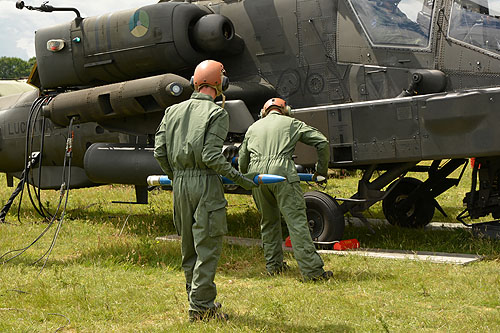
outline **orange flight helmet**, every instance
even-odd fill
[[[223,91],[227,90],[229,83],[229,79],[225,75],[225,71],[222,63],[212,60],[206,60],[198,64],[191,79],[191,84],[195,91],[199,91],[200,87],[205,86],[209,86],[213,88],[217,91],[217,96],[221,95]]]
[[[271,98],[266,102],[261,110],[261,118],[264,118],[272,109],[276,109],[277,110],[282,114],[287,116],[291,116],[290,110],[291,110],[290,106],[287,105],[286,101],[280,98]]]

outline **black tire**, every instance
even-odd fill
[[[421,181],[412,177],[402,178],[399,182],[392,183],[387,190],[391,192],[383,199],[382,204],[383,212],[389,223],[393,225],[411,228],[420,228],[425,226],[432,220],[435,210],[434,199],[429,197],[424,197],[418,198],[414,204],[406,211],[402,211],[399,204],[400,203],[407,198],[410,193],[423,183]]]
[[[329,195],[325,193],[317,191],[312,191],[304,193],[304,197],[306,204],[306,212],[310,230],[313,241],[326,242],[341,240],[343,235],[345,226],[344,217],[337,202]]]

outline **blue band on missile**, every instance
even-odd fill
[[[313,178],[313,174],[305,173],[298,173],[298,175],[301,181],[314,181]]]
[[[232,184],[234,184],[234,182],[227,178],[223,176],[221,176],[222,182],[222,183],[227,185]]]

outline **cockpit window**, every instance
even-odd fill
[[[413,47],[424,48],[429,45],[430,28],[432,19],[432,9],[434,4],[434,0],[349,0],[360,22],[372,43],[379,46]]]
[[[453,38],[494,53],[500,54],[500,0],[454,0],[450,20],[448,35]]]

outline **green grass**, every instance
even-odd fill
[[[377,227],[374,236],[364,228],[346,227],[345,238],[358,238],[363,247],[475,253],[487,256],[485,260],[465,266],[379,259],[351,256],[323,256],[326,267],[334,272],[334,279],[324,283],[301,283],[299,269],[290,254],[286,254],[291,270],[284,275],[271,278],[266,276],[262,250],[256,247],[249,248],[225,244],[216,278],[219,293],[218,298],[231,319],[228,323],[209,322],[192,324],[187,321],[187,301],[184,286],[184,276],[180,267],[180,246],[178,242],[156,241],[155,237],[175,233],[172,223],[172,195],[165,191],[152,191],[149,205],[127,205],[111,204],[111,200],[134,201],[134,189],[127,186],[104,186],[96,188],[71,191],[67,214],[58,240],[45,268],[40,272],[42,264],[32,265],[49,247],[54,228],[32,248],[14,260],[0,265],[0,332],[54,332],[59,328],[64,332],[203,332],[208,331],[261,332],[398,332],[421,331],[427,332],[500,331],[500,241],[477,240],[464,230],[437,231],[404,229],[387,226]],[[17,222],[15,204],[5,224],[0,224],[0,253],[28,245],[46,226],[26,201],[21,208],[21,224]],[[259,238],[258,215],[250,196],[227,195],[229,234]],[[355,178],[330,179],[328,189],[330,194],[348,198],[356,187]],[[467,186],[450,191],[449,198],[439,198],[444,207],[460,211],[461,192],[468,192]],[[45,191],[43,200],[54,207],[59,192]],[[4,202],[13,189],[2,187],[0,195]],[[371,216],[381,217],[380,207],[374,206],[370,211]]]

